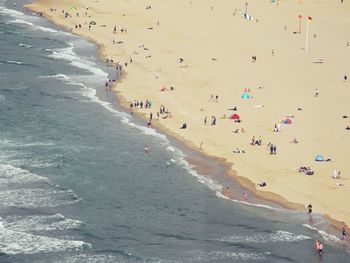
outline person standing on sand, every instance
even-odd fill
[[[310,215],[312,212],[312,206],[310,203],[307,208],[308,208],[308,214]]]
[[[207,123],[207,115],[204,120],[204,125],[208,124]]]
[[[203,141],[201,141],[200,144],[199,149],[202,150],[203,148]]]
[[[316,87],[315,92],[315,97],[318,97],[319,93],[319,91]]]

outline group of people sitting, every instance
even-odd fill
[[[242,129],[237,129],[232,132],[236,133],[245,133],[245,132],[244,128],[240,128]]]
[[[293,138],[289,143],[297,144],[298,142],[299,141],[295,138]]]
[[[267,186],[266,182],[265,182],[261,180],[259,180],[257,185],[261,187],[266,187]]]
[[[157,116],[158,120],[161,114],[162,115],[162,119],[172,118],[172,116],[171,112],[167,109],[166,109],[164,105],[161,105],[159,109],[159,112],[157,112]]]
[[[333,173],[331,177],[334,179],[340,179],[340,172],[341,174],[340,170],[334,169]]]
[[[303,173],[307,175],[314,175],[314,171],[309,167],[301,166],[299,169],[299,173]]]
[[[160,91],[164,92],[168,90],[167,88],[163,86],[160,90]],[[174,87],[170,86],[169,90],[173,91],[174,89]]]
[[[254,145],[252,146],[256,145],[261,146],[262,144],[262,140],[260,136],[257,140],[255,137],[256,136],[253,136],[251,141],[251,145]]]
[[[245,150],[237,148],[235,148],[237,149],[232,152],[236,154],[245,153]]]

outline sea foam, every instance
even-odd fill
[[[20,61],[8,60],[9,61],[4,61],[9,64],[14,64],[21,65],[24,63]]]
[[[224,262],[228,261],[233,262],[231,261],[244,262],[259,262],[267,260],[271,254],[270,252],[266,251],[267,252],[258,253],[250,252],[252,253],[246,252],[223,251],[217,250],[219,251],[204,251],[194,250],[196,251],[191,251],[188,257],[188,261],[180,261],[181,262],[220,262],[224,261]]]
[[[96,67],[96,64],[88,60],[78,56],[74,51],[74,46],[69,46],[69,47],[58,49],[47,49],[48,52],[52,52],[47,56],[58,60],[62,60],[70,62],[70,64],[78,68],[80,68],[86,70],[95,75],[105,78],[101,80],[104,81],[108,76],[108,74],[102,70]]]
[[[50,33],[54,33],[67,34],[67,33],[50,28],[38,25],[32,22],[40,22],[40,18],[35,16],[31,16],[19,11],[15,10],[9,9],[3,6],[0,6],[0,13],[3,14],[7,15],[15,19],[7,21],[6,24],[22,24],[30,26],[30,29],[38,29],[42,31]]]
[[[265,233],[248,236],[234,236],[224,237],[220,239],[218,241],[233,243],[245,244],[246,243],[250,244],[253,243],[265,243],[286,242],[293,242],[305,240],[310,240],[311,238],[307,236],[303,235],[296,235],[292,233],[285,231],[278,231],[274,233],[269,233],[265,234]]]
[[[65,239],[61,239],[30,234],[11,230],[6,229],[2,223],[0,223],[0,252],[2,253],[14,255],[17,254],[32,254],[53,252],[64,251],[73,251],[87,249],[91,249],[91,245],[82,241],[78,241]]]
[[[309,225],[307,224],[303,224],[303,226],[309,229],[313,230],[317,232],[322,236],[323,240],[328,241],[326,242],[340,243],[341,241],[341,239],[333,235],[329,234],[324,231],[317,228]]]
[[[27,44],[19,43],[18,46],[27,48],[31,48],[32,46]]]
[[[44,177],[34,174],[33,174],[26,170],[19,168],[13,166],[8,164],[0,164],[0,177],[1,187],[4,187],[4,185],[13,184],[22,184],[32,182],[48,182],[48,179]]]
[[[69,229],[76,229],[83,225],[82,221],[69,219],[60,214],[55,214],[53,215],[45,215],[23,216],[13,216],[5,218],[3,224],[4,227],[9,230],[25,232],[50,231],[63,231]]]

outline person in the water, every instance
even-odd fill
[[[320,255],[324,254],[323,253],[323,246],[322,242],[321,242],[318,240],[316,240],[315,245],[316,252]]]

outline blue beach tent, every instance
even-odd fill
[[[242,99],[249,99],[250,97],[251,96],[247,93],[245,93],[242,95]]]
[[[324,160],[323,156],[319,154],[319,156],[318,154],[315,158],[315,161],[324,161]]]
[[[284,124],[291,124],[293,122],[289,119],[285,119],[284,122]]]

